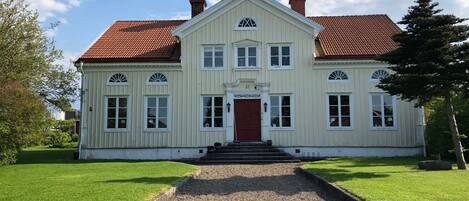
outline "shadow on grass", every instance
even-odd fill
[[[317,174],[326,179],[330,182],[334,182],[347,181],[357,179],[363,179],[382,178],[389,177],[391,173],[387,173],[379,172],[381,173],[367,172],[352,172],[348,170],[340,169],[317,168],[316,168],[308,168],[307,170],[315,174]]]
[[[171,176],[173,177],[146,177],[129,179],[115,180],[102,181],[105,183],[129,183],[148,184],[167,184],[169,185],[174,183],[174,182],[182,180],[185,177],[177,177]]]

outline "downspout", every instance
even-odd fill
[[[419,107],[419,126],[418,124],[419,130],[419,134],[422,141],[421,141],[423,148],[423,156],[426,157],[427,157],[426,143],[425,138],[425,131],[426,127],[425,112],[423,105],[422,107]]]

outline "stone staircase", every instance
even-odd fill
[[[238,144],[229,144],[218,149],[213,150],[208,152],[206,156],[201,158],[199,162],[209,164],[223,164],[227,163],[242,164],[265,163],[288,163],[301,162],[290,155],[280,150],[268,145],[264,143],[240,143]]]

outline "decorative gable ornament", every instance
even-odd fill
[[[116,73],[118,74],[115,74],[110,77],[108,82],[111,84],[120,84],[127,83],[128,81],[126,76],[120,73]]]
[[[378,70],[374,72],[371,77],[371,81],[379,81],[383,79],[388,77],[389,75],[389,73],[387,71],[383,70]]]
[[[331,81],[344,81],[349,79],[347,74],[345,72],[338,70],[333,72],[329,75],[329,76],[328,80]]]
[[[241,19],[238,24],[237,27],[237,28],[242,30],[245,29],[256,29],[257,27],[256,21],[254,19],[248,17]]]

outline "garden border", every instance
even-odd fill
[[[296,170],[311,180],[326,192],[339,199],[339,200],[348,201],[362,201],[364,200],[360,198],[345,190],[334,184],[329,182],[323,178],[310,172],[303,167],[298,167]]]
[[[155,201],[160,201],[165,200],[171,198],[185,185],[190,181],[195,178],[197,177],[201,174],[201,170],[199,167],[197,171],[186,177],[180,181],[176,182],[177,183],[172,184],[172,186],[167,189],[162,191],[155,196],[150,200]]]

